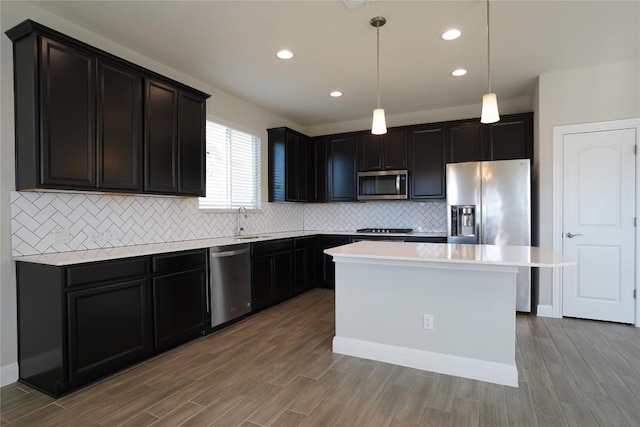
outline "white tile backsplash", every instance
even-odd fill
[[[197,198],[185,198],[42,192],[13,192],[11,194],[11,214],[12,254],[17,256],[179,241],[232,236],[236,230],[236,213],[230,212],[218,213],[199,211]],[[446,203],[442,201],[432,202],[387,201],[381,202],[312,204],[280,203],[266,203],[260,212],[249,212],[247,219],[241,218],[244,234],[252,234],[304,230],[350,231],[365,227],[406,228],[427,232],[446,232]]]
[[[447,228],[446,213],[446,201],[438,201],[414,202],[410,201],[372,201],[366,202],[315,204],[306,204],[304,211],[304,230],[323,230],[330,231],[355,230],[361,228],[411,228],[418,232],[446,232]]]

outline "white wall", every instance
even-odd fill
[[[539,190],[539,201],[540,247],[552,249],[553,169],[553,126],[623,119],[640,117],[640,61],[630,61],[574,70],[544,74],[539,77],[537,92],[534,97],[534,108],[537,114],[537,125],[535,129],[535,154],[537,158]],[[552,305],[551,273],[550,269],[540,269],[540,304]]]
[[[11,259],[10,204],[10,192],[15,189],[14,144],[13,81],[12,44],[4,32],[26,19],[31,19],[118,56],[196,88],[212,95],[207,104],[207,114],[217,117],[228,123],[236,124],[243,128],[258,132],[263,142],[263,162],[262,166],[263,200],[266,200],[267,164],[266,146],[267,140],[266,129],[279,126],[287,126],[305,133],[305,129],[285,119],[230,95],[150,59],[131,50],[101,37],[90,31],[62,19],[25,2],[0,1],[1,60],[0,73],[0,95],[1,100],[0,121],[1,128],[0,139],[0,296],[1,303],[0,320],[1,329],[0,350],[0,384],[5,384],[17,380],[17,340],[15,266]]]

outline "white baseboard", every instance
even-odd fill
[[[333,340],[333,352],[346,355],[374,360],[429,371],[504,385],[518,387],[518,372],[515,363],[511,365],[420,350],[336,336]]]
[[[537,316],[542,317],[554,318],[556,317],[553,312],[553,306],[549,305],[538,305],[537,308]]]
[[[14,383],[18,380],[19,374],[18,363],[13,363],[8,365],[0,367],[0,387]]]

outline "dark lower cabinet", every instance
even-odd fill
[[[205,327],[206,315],[206,269],[201,269],[188,272],[157,277],[153,279],[154,331],[154,343],[156,347],[160,348],[174,345],[201,334]]]
[[[319,238],[315,236],[307,236],[294,239],[294,251],[293,255],[294,267],[293,294],[298,294],[306,291],[312,288],[316,285],[316,254]]]
[[[103,286],[67,293],[69,336],[69,370],[71,383],[81,383],[107,374],[118,368],[141,359],[150,354],[151,348],[150,331],[150,313],[148,301],[148,285],[145,279],[131,281]]]
[[[282,239],[273,241],[253,243],[251,247],[252,255],[252,305],[254,313],[293,296],[293,279],[294,275],[293,252],[293,239]]]
[[[52,396],[57,397],[90,382],[200,335],[204,331],[207,316],[206,299],[206,272],[207,250],[199,250],[65,266],[52,266],[17,261],[19,380]]]
[[[319,269],[319,273],[320,277],[318,279],[319,282],[317,286],[331,289],[335,289],[335,266],[332,257],[322,252],[326,249],[347,244],[351,242],[351,237],[347,235],[324,235],[320,237],[320,242],[316,255],[316,262]]]

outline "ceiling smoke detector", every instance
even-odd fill
[[[350,10],[361,7],[370,5],[371,4],[373,0],[343,0],[343,3],[348,10]]]

